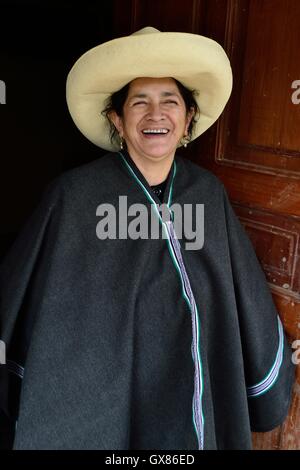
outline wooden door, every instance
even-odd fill
[[[290,340],[295,348],[294,361],[300,362],[300,188],[300,62],[299,58],[300,36],[300,2],[296,0],[184,0],[115,0],[114,24],[115,36],[126,35],[142,27],[150,25],[164,31],[183,31],[206,35],[220,42],[228,53],[233,67],[234,83],[232,96],[221,119],[189,148],[186,154],[190,159],[214,172],[225,184],[235,210],[247,230],[266,275],[281,317]],[[283,425],[268,433],[253,433],[254,449],[300,449],[300,366],[298,365],[297,375],[290,414]]]

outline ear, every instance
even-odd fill
[[[123,123],[122,119],[115,111],[111,111],[109,114],[109,118],[112,122],[117,130],[121,138],[122,136],[123,138]]]
[[[186,119],[185,131],[185,135],[188,135],[188,129],[191,122],[195,114],[195,109],[192,107],[191,107],[187,114]]]

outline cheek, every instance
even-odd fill
[[[134,133],[136,130],[138,122],[138,116],[131,114],[129,115],[131,116],[125,116],[124,114],[123,131],[127,134]]]

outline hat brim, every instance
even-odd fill
[[[154,78],[171,77],[176,79],[189,89],[198,91],[195,97],[200,110],[200,117],[194,127],[192,141],[204,132],[215,122],[222,112],[229,98],[232,88],[232,72],[228,58],[222,47],[216,42],[203,36],[187,33],[156,32],[151,34],[133,35],[116,39],[97,46],[83,54],[73,66],[67,78],[66,93],[68,107],[73,120],[81,132],[94,144],[106,150],[113,151],[118,148],[110,140],[110,132],[108,120],[101,113],[105,107],[107,98],[137,77],[149,77]]]

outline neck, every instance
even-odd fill
[[[171,157],[166,157],[160,160],[156,159],[145,159],[137,156],[130,153],[130,156],[139,170],[142,174],[150,186],[154,186],[159,184],[166,180],[172,165],[174,159],[174,155],[169,156]]]

